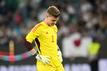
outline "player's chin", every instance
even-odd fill
[[[53,26],[56,24],[54,23],[50,24]]]
[[[54,26],[56,24],[52,23],[51,26]]]

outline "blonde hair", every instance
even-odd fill
[[[48,10],[47,8],[47,13],[55,17],[59,17],[60,15],[60,10],[55,6],[49,6]]]

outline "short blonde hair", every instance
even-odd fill
[[[55,17],[59,17],[60,15],[60,10],[55,6],[49,6],[48,10],[47,8],[47,13]]]

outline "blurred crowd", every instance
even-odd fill
[[[61,0],[55,0],[54,2],[50,0],[0,0],[0,47],[7,47],[10,39],[16,41],[14,42],[20,45],[24,45],[23,40],[25,36],[31,29],[31,28],[44,18],[44,13],[48,6],[54,3],[61,5],[62,11],[60,19],[57,25],[59,30],[58,35],[58,44],[61,49],[63,53],[63,57],[69,59],[70,61],[78,57],[88,58],[90,60],[96,59],[101,58],[99,57],[106,58],[107,56],[107,42],[107,33],[106,29],[107,23],[107,1],[105,0],[65,0],[59,1]]]

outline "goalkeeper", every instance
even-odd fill
[[[64,69],[62,63],[62,55],[59,49],[58,50],[57,39],[57,28],[55,24],[56,24],[59,18],[60,14],[60,10],[55,6],[49,6],[49,7],[46,12],[46,14],[44,20],[34,26],[32,30],[27,34],[26,39],[26,46],[33,55],[37,55],[35,57],[37,60],[37,71],[64,71]],[[39,53],[37,53],[37,51],[31,46],[33,41],[35,41],[36,42],[38,47],[37,49]]]

